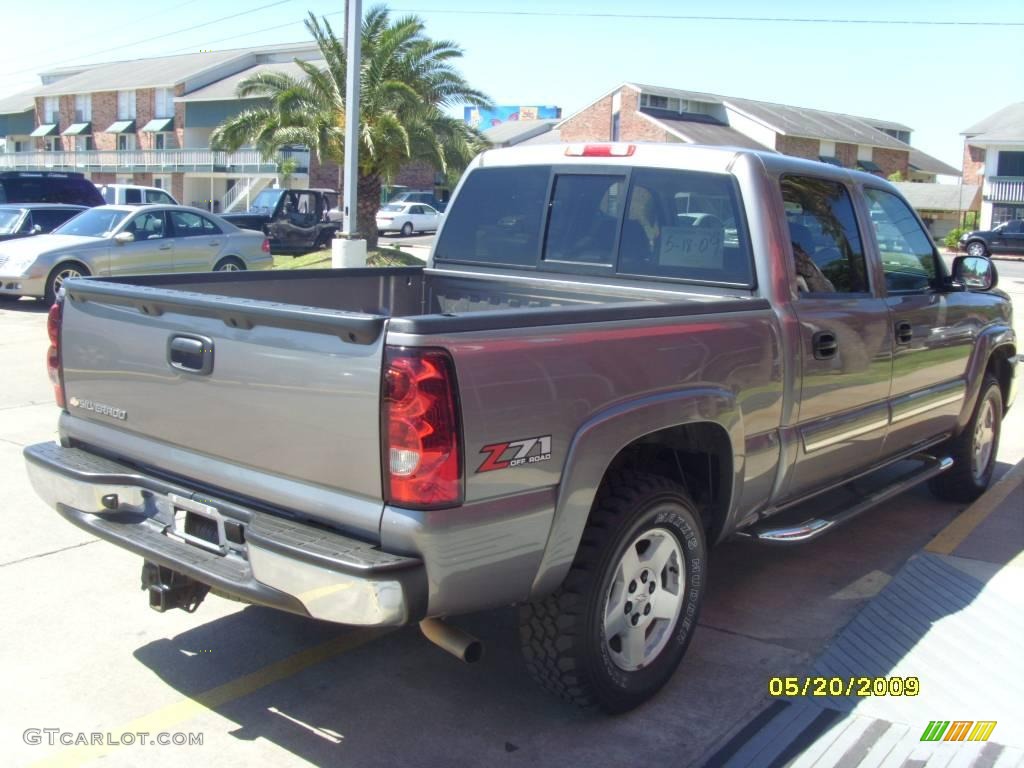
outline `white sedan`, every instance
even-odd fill
[[[413,203],[398,202],[383,204],[376,214],[376,225],[380,234],[391,231],[400,232],[403,236],[408,236],[415,232],[421,232],[436,231],[441,221],[442,214],[429,205],[422,203]]]

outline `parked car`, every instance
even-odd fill
[[[261,234],[242,230],[206,212],[188,206],[99,206],[85,211],[48,234],[0,244],[0,298],[31,296],[52,302],[67,278],[93,275],[117,276],[175,272],[228,271],[269,268],[272,264],[268,240]]]
[[[238,227],[264,233],[269,239],[272,252],[283,254],[302,254],[315,249],[328,247],[339,227],[328,215],[331,208],[337,204],[337,195],[333,191],[317,189],[284,189],[275,188],[262,190],[252,200],[247,211],[243,213],[222,214],[222,218]]]
[[[429,205],[422,203],[396,203],[392,202],[381,206],[376,215],[376,226],[380,234],[393,231],[408,236],[416,232],[435,232],[440,225],[442,214]]]
[[[93,183],[77,172],[23,171],[0,171],[0,204],[9,203],[38,203],[43,202],[72,204],[92,207],[105,204],[104,199]]]
[[[412,190],[406,189],[395,194],[387,200],[388,203],[425,203],[440,212],[444,211],[448,202],[448,191],[443,192],[446,196],[443,198],[439,196],[432,190]]]
[[[960,256],[948,270],[920,220],[894,186],[876,176],[765,151],[643,143],[521,147],[488,151],[472,161],[453,197],[426,267],[226,275],[76,280],[51,312],[49,368],[60,408],[60,439],[26,448],[29,475],[37,493],[70,522],[143,558],[142,579],[151,608],[194,610],[210,591],[328,621],[367,627],[420,623],[426,636],[464,660],[477,657],[480,643],[442,618],[519,603],[519,638],[528,671],[551,691],[572,702],[621,711],[640,705],[671,678],[696,631],[711,576],[709,548],[736,535],[759,544],[806,544],[917,484],[928,482],[937,497],[965,503],[984,493],[996,466],[1001,420],[1014,399],[1018,351],[1009,305],[988,259]],[[899,261],[890,266],[882,259],[868,211],[900,232]],[[119,606],[120,596],[102,594],[93,603],[98,616]],[[877,517],[879,547],[891,521]],[[856,480],[856,494],[833,494]]]
[[[19,205],[0,205],[0,241],[15,239],[48,233],[82,211],[87,210],[86,206],[46,203],[28,203]]]
[[[107,184],[98,188],[107,204],[116,205],[132,205],[155,204],[178,205],[178,201],[165,190],[155,187],[124,184]]]
[[[1024,219],[1014,219],[999,225],[988,231],[973,231],[964,233],[959,239],[959,248],[966,251],[969,255],[979,257],[994,254],[1019,254],[1024,255]]]

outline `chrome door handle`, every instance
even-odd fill
[[[221,242],[217,241],[211,241],[207,244],[211,247],[219,246]]]
[[[169,244],[165,244],[160,246],[159,250],[163,251],[164,250],[169,250],[173,247]]]

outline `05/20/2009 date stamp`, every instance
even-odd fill
[[[916,677],[851,677],[829,676],[804,676],[802,677],[771,677],[768,682],[768,692],[771,697],[792,697],[803,696],[826,697],[855,696],[863,697],[874,696],[917,696],[920,692],[920,680]]]

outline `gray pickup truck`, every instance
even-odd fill
[[[1013,398],[1017,352],[1009,302],[988,259],[960,256],[948,270],[918,218],[891,185],[874,176],[765,152],[679,146],[601,144],[528,147],[485,152],[472,163],[457,189],[427,267],[73,279],[50,314],[50,371],[61,412],[58,441],[25,449],[36,492],[69,521],[144,558],[143,583],[154,609],[195,608],[208,591],[346,625],[400,625],[417,622],[434,642],[469,660],[480,644],[443,618],[502,605],[520,604],[522,647],[529,670],[543,685],[572,702],[623,712],[648,698],[671,677],[696,629],[711,545],[736,534],[769,543],[807,542],[885,499],[926,480],[940,497],[968,502],[984,491],[992,475],[1002,418]]]

